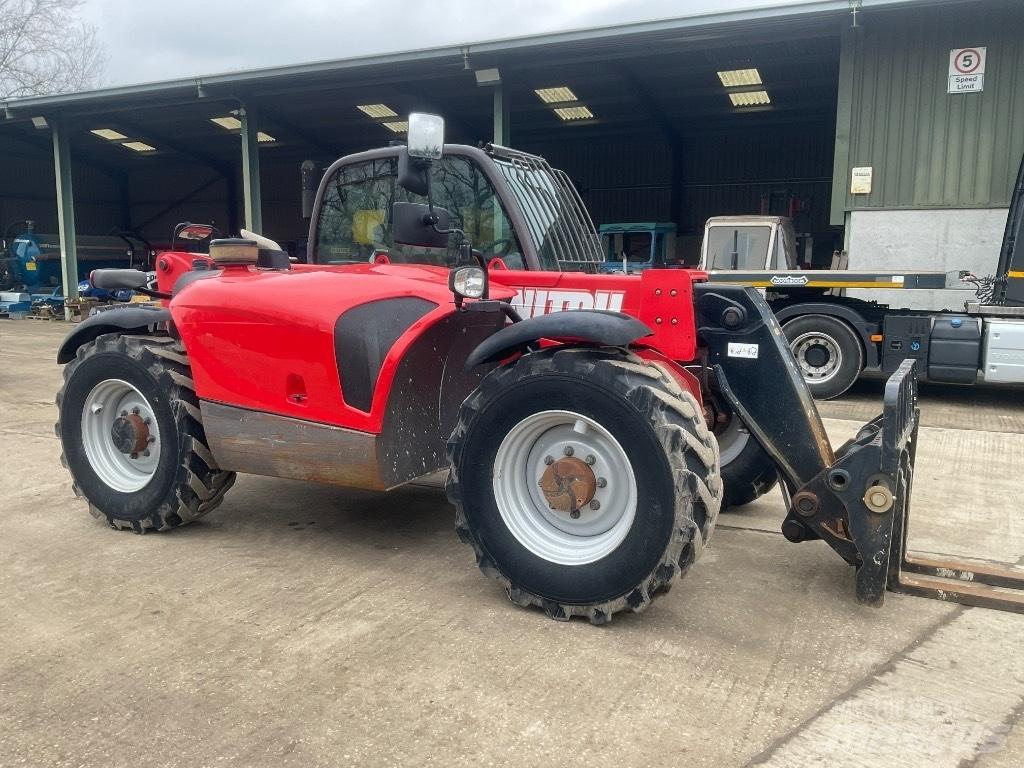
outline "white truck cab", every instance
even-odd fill
[[[706,271],[794,270],[799,268],[796,257],[796,237],[792,222],[789,218],[776,216],[720,216],[707,219],[702,242],[699,268]]]

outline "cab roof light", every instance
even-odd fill
[[[758,85],[762,84],[762,80],[759,71],[755,68],[718,71],[717,74],[723,86],[728,87],[732,87]]]
[[[142,141],[127,141],[120,145],[135,152],[144,153],[152,152],[156,151],[156,148]]]
[[[90,132],[99,137],[111,141],[120,141],[128,138],[127,136],[115,130],[108,128],[101,128],[97,129],[91,129]]]
[[[257,139],[258,143],[274,143],[278,140],[266,132],[260,131],[257,134]]]
[[[757,91],[739,92],[733,92],[729,93],[729,97],[734,107],[743,107],[767,105],[771,103],[770,97],[766,91],[762,90]]]
[[[398,115],[395,111],[385,104],[377,103],[379,104],[358,105],[356,108],[371,118],[380,119],[397,117]]]
[[[554,108],[555,113],[562,121],[573,121],[594,118],[594,114],[586,106],[581,105],[572,107]]]
[[[229,115],[229,116],[218,117],[210,118],[210,121],[227,130],[239,130],[241,127],[241,120],[237,117]]]
[[[535,92],[540,99],[545,103],[559,103],[577,101],[577,97],[569,87],[565,86],[558,86],[548,88],[536,89]]]

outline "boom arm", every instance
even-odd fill
[[[708,284],[695,285],[700,336],[706,347],[722,393],[778,467],[789,507],[782,529],[789,541],[823,539],[848,562],[857,566],[857,596],[860,601],[877,605],[883,601],[892,556],[894,531],[901,530],[908,502],[917,427],[916,390],[911,360],[890,380],[885,413],[863,427],[856,439],[834,452],[809,391],[800,376],[779,325],[762,296],[753,288]]]
[[[880,606],[886,589],[986,607],[1024,612],[1024,570],[992,563],[959,561],[907,552],[907,533],[919,418],[914,360],[906,359],[886,384],[883,413],[860,429],[856,437],[833,452],[810,394],[797,372],[780,327],[763,298],[755,289],[706,283],[694,285],[700,334],[724,396],[779,468],[789,508],[781,531],[791,542],[820,538],[857,569],[856,592],[859,601]]]

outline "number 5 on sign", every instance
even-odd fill
[[[948,93],[983,92],[986,55],[986,47],[951,49],[950,54],[948,77]]]

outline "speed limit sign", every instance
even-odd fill
[[[948,93],[978,92],[983,90],[986,55],[986,47],[955,48],[950,51],[948,77]]]

